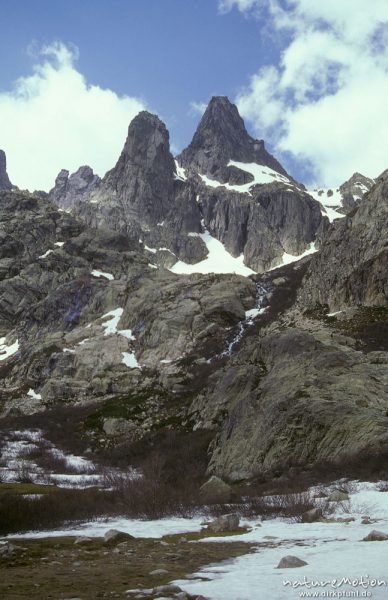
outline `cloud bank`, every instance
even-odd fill
[[[56,43],[40,49],[31,75],[17,80],[12,90],[0,94],[0,146],[7,154],[8,172],[13,183],[21,188],[49,190],[61,167],[73,171],[83,164],[88,164],[101,176],[115,164],[123,145],[129,123],[144,106],[140,99],[124,96],[119,96],[113,91],[88,84],[84,76],[74,67],[78,51],[61,43]]]
[[[388,95],[388,0],[325,0],[319,3],[308,0],[219,0],[220,13],[224,13],[236,8],[247,15],[269,22],[273,33],[282,38],[282,52],[280,65],[266,65],[252,76],[247,87],[241,91],[236,100],[241,113],[250,122],[259,136],[268,137],[278,153],[291,156],[309,166],[312,180],[322,185],[338,185],[356,170],[373,177],[388,167],[388,113],[386,106]]]

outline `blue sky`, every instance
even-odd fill
[[[169,128],[174,151],[179,150],[189,143],[201,114],[191,106],[208,101],[212,95],[226,95],[237,103],[251,133],[262,138],[296,178],[312,183],[332,185],[343,181],[357,169],[375,177],[384,165],[380,155],[388,140],[388,120],[378,129],[370,126],[370,111],[383,110],[383,95],[388,91],[386,41],[388,17],[388,1],[372,0],[365,6],[364,0],[326,0],[324,5],[304,0],[2,0],[2,35],[0,39],[0,144],[7,152],[10,173],[17,185],[32,187],[48,187],[61,167],[75,169],[81,163],[89,163],[101,174],[113,165],[123,144],[129,120],[143,107],[159,114]],[[365,147],[364,152],[355,149],[362,143]],[[372,90],[366,92],[368,77]]]
[[[2,0],[2,35],[0,39],[1,64],[0,69],[0,90],[10,89],[14,78],[30,73],[32,61],[27,51],[33,41],[39,46],[58,40],[79,47],[77,66],[89,82],[113,90],[117,93],[142,98],[147,106],[162,116],[169,126],[174,144],[181,148],[189,142],[198,118],[190,109],[190,102],[205,102],[213,95],[228,95],[234,98],[244,82],[256,71],[258,66],[274,59],[274,44],[266,44],[260,35],[260,24],[235,10],[221,17],[216,0],[205,0]]]

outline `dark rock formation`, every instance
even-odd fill
[[[6,156],[4,151],[0,149],[0,190],[11,190],[13,187],[9,179],[6,168]]]
[[[56,178],[54,188],[50,190],[48,198],[60,207],[67,210],[75,206],[83,199],[89,196],[96,188],[101,180],[93,171],[89,166],[81,166],[76,172],[69,176],[69,171],[62,169]]]
[[[248,175],[232,167],[227,167],[229,160],[248,163],[255,163],[266,166],[286,176],[286,171],[274,157],[266,151],[263,140],[255,140],[247,132],[243,121],[236,106],[230,102],[227,97],[213,97],[210,102],[201,120],[191,143],[178,157],[178,161],[183,167],[208,176],[219,181],[239,184],[249,182],[252,178]]]

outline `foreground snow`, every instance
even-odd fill
[[[103,537],[106,531],[110,529],[116,529],[120,531],[128,533],[136,537],[149,538],[160,538],[166,535],[179,533],[200,531],[203,519],[202,515],[194,518],[172,518],[153,520],[147,520],[120,518],[104,519],[99,519],[93,522],[84,524],[74,527],[52,530],[31,532],[15,535],[9,535],[10,538],[40,538],[66,536],[74,536]]]
[[[206,567],[197,573],[197,577],[207,577],[209,581],[195,579],[175,582],[190,594],[201,594],[212,600],[251,600],[255,598],[268,598],[275,600],[309,597],[340,597],[338,592],[344,592],[343,597],[368,597],[378,600],[388,598],[388,576],[386,562],[388,551],[388,542],[360,542],[373,528],[388,534],[388,493],[377,491],[375,484],[362,484],[351,497],[350,514],[343,514],[340,505],[337,512],[340,517],[354,516],[357,521],[349,523],[321,523],[303,524],[291,523],[278,519],[265,521],[246,535],[209,539],[215,542],[224,541],[243,541],[262,544],[255,553],[246,555],[229,562]],[[276,569],[279,562],[285,555],[295,555],[308,563],[305,567],[294,569]],[[372,525],[361,525],[361,517],[367,514],[380,520]],[[374,579],[383,582],[380,586],[367,584]],[[342,578],[348,578],[353,584],[341,583]],[[362,577],[368,583],[355,585]],[[311,589],[319,595],[307,595]],[[360,596],[348,594],[357,590]],[[324,584],[313,587],[316,581]],[[274,536],[274,540],[265,537]],[[367,591],[371,594],[362,596]]]
[[[199,542],[214,543],[244,541],[253,552],[229,561],[207,566],[185,579],[174,582],[190,594],[200,594],[211,600],[240,600],[265,599],[278,600],[308,597],[333,597],[337,598],[354,597],[382,600],[388,598],[388,576],[386,562],[388,551],[388,542],[361,542],[363,538],[373,529],[388,533],[388,492],[379,492],[375,483],[357,483],[349,505],[337,503],[333,517],[354,517],[356,521],[348,523],[320,523],[302,524],[280,519],[269,519],[259,523],[258,519],[242,522],[252,528],[249,532],[238,536],[206,538]],[[102,537],[107,530],[112,528],[127,532],[137,537],[156,538],[169,534],[200,531],[202,516],[189,519],[173,518],[149,521],[134,519],[113,519],[101,520],[71,528],[8,536],[14,538],[36,538],[66,536],[79,536]],[[276,569],[279,562],[285,555],[294,555],[309,563],[302,568],[286,569]],[[371,525],[361,525],[361,519],[365,514],[378,521]]]
[[[243,264],[244,256],[242,255],[236,258],[230,254],[222,243],[205,230],[205,233],[191,235],[196,235],[202,239],[206,245],[208,250],[208,256],[203,260],[194,264],[189,264],[179,260],[170,270],[174,273],[179,274],[185,274],[200,273],[204,274],[213,273],[233,273],[246,276],[256,273],[251,269]]]

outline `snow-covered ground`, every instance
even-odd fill
[[[104,476],[95,472],[95,466],[93,462],[83,457],[65,453],[54,445],[43,439],[41,430],[28,430],[14,431],[11,436],[6,436],[1,449],[0,481],[10,483],[23,482],[28,478],[32,483],[39,484],[51,483],[63,487],[87,487],[101,484]],[[44,470],[34,460],[29,457],[29,453],[38,450],[41,443],[44,443],[44,451],[47,455],[64,462],[66,466],[66,471],[75,471],[63,473]]]
[[[361,542],[363,538],[373,529],[388,533],[388,492],[379,492],[376,483],[354,483],[349,504],[337,503],[332,517],[355,517],[353,522],[338,522],[302,524],[279,518],[260,521],[256,519],[245,520],[241,523],[250,527],[250,532],[237,536],[206,538],[201,541],[213,543],[243,541],[254,549],[252,553],[217,564],[207,566],[185,579],[174,582],[190,594],[200,594],[211,600],[250,600],[258,598],[277,600],[308,597],[333,597],[337,598],[354,597],[382,600],[388,598],[388,573],[387,569],[388,541],[376,542]],[[101,538],[108,529],[113,528],[132,534],[136,537],[158,538],[168,534],[200,531],[202,519],[200,515],[191,519],[177,518],[145,521],[136,519],[102,519],[72,528],[28,533],[9,537],[34,538],[82,535]],[[286,555],[296,556],[308,563],[305,567],[291,569],[277,569],[278,562]],[[360,524],[364,514],[377,521],[372,524]]]
[[[0,361],[6,360],[9,356],[11,356],[16,353],[19,349],[19,342],[17,339],[14,343],[7,345],[6,343],[6,339],[7,338],[4,337],[0,338]]]
[[[328,217],[330,222],[332,222],[337,219],[342,218],[346,215],[339,213],[337,209],[341,208],[343,200],[342,195],[339,189],[331,189],[309,190],[308,192],[310,196],[311,196],[321,204],[322,208],[322,214]]]
[[[259,528],[254,526],[249,533],[228,538],[210,538],[213,542],[238,540],[259,544],[256,551],[233,560],[201,569],[196,575],[200,577],[207,577],[209,581],[197,579],[176,581],[187,593],[203,595],[211,600],[250,600],[257,598],[276,600],[309,597],[367,597],[379,600],[388,599],[388,572],[387,568],[388,542],[361,542],[373,528],[388,534],[388,492],[378,492],[375,484],[360,484],[357,491],[351,495],[349,513],[344,514],[340,504],[337,511],[339,517],[355,516],[355,521],[348,523],[316,523],[308,524],[294,523],[279,519],[264,520]],[[276,569],[281,558],[288,555],[296,556],[309,563],[302,568]],[[364,514],[379,520],[372,525],[360,524]],[[373,580],[381,580],[383,585],[373,585]],[[358,589],[359,596],[349,594]],[[318,595],[307,596],[311,590]],[[363,578],[366,583],[357,585]],[[347,577],[351,583],[342,582]],[[322,585],[315,584],[322,581]]]
[[[16,538],[39,538],[65,536],[76,536],[103,537],[105,532],[110,529],[116,529],[120,531],[128,533],[136,537],[153,538],[159,538],[171,534],[200,531],[203,515],[191,518],[180,518],[176,517],[172,518],[153,520],[146,520],[121,518],[99,519],[93,522],[83,524],[71,528],[24,533],[19,535],[10,535],[7,537]]]
[[[205,233],[199,234],[191,234],[201,237],[208,249],[208,256],[203,260],[194,264],[189,264],[179,260],[170,270],[174,273],[179,274],[183,274],[200,273],[204,274],[213,273],[234,273],[246,276],[254,274],[253,270],[243,264],[244,256],[242,255],[236,258],[230,254],[222,243],[205,230]]]

